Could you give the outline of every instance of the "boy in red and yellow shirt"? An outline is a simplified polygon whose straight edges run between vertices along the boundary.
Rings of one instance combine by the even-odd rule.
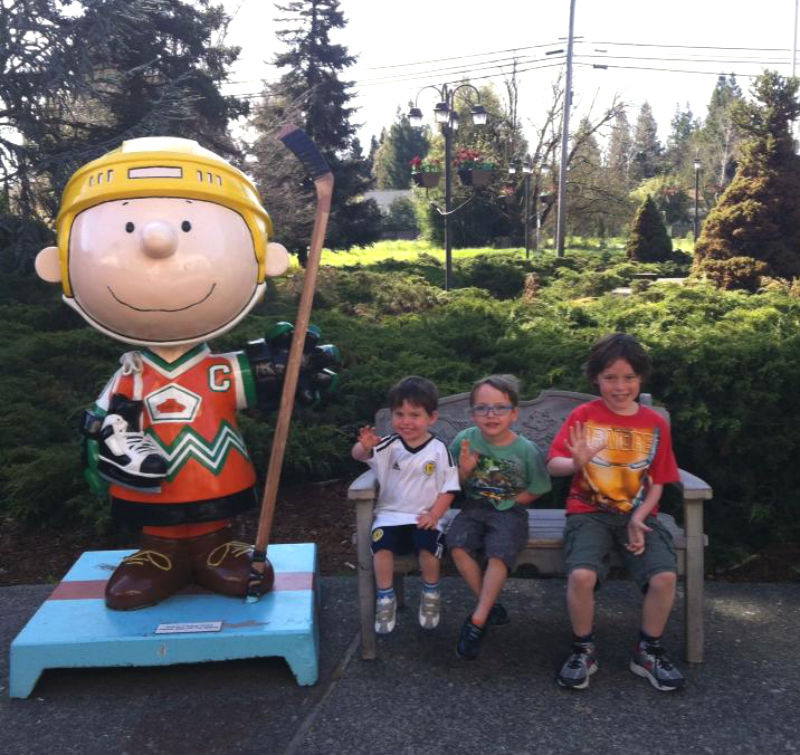
[[[548,458],[548,471],[555,476],[573,475],[567,501],[567,520],[564,536],[566,566],[568,575],[567,602],[573,633],[573,650],[556,677],[559,685],[574,689],[588,688],[589,678],[598,668],[592,636],[595,587],[607,577],[610,549],[615,546],[621,549],[630,573],[645,594],[639,639],[630,662],[630,669],[663,692],[680,688],[685,683],[682,675],[665,653],[660,641],[675,598],[677,567],[671,536],[655,517],[664,484],[680,480],[672,448],[669,425],[658,413],[637,403],[642,381],[651,373],[651,360],[637,341],[627,334],[619,333],[604,337],[593,346],[585,368],[588,379],[599,387],[600,399],[578,406],[569,416],[552,443]]]

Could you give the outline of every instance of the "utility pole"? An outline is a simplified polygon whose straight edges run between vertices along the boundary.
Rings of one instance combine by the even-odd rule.
[[[795,0],[795,8],[794,23],[793,34],[794,32],[793,41],[792,64],[792,77],[795,77],[797,54],[797,40],[798,18],[798,0]]]
[[[569,116],[572,99],[572,68],[574,21],[575,0],[570,0],[570,8],[569,29],[566,64],[566,76],[562,123],[561,153],[559,175],[556,239],[557,256],[564,257],[566,214],[566,198],[567,168],[569,133]]]

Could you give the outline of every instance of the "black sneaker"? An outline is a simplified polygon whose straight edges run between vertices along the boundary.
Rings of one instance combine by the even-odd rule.
[[[485,632],[484,628],[479,627],[472,623],[470,615],[465,620],[462,626],[456,648],[457,654],[461,657],[470,660],[475,660],[478,656],[480,652],[480,646]]]
[[[499,603],[495,603],[489,613],[487,621],[487,625],[498,626],[507,625],[510,621],[508,614],[503,605]]]
[[[653,687],[661,691],[674,691],[684,686],[685,678],[666,654],[661,642],[657,641],[641,641],[637,643],[630,661],[629,668],[635,674],[647,679]]]
[[[560,686],[571,689],[586,689],[589,685],[589,677],[598,670],[598,664],[596,660],[594,643],[588,642],[574,642],[573,651],[565,661],[557,676],[557,682]]]

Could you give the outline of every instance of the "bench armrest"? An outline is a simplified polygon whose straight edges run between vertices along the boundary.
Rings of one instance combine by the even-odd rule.
[[[372,500],[376,498],[378,486],[377,480],[372,470],[367,470],[350,484],[347,495],[348,500]]]
[[[680,485],[682,488],[684,500],[699,501],[710,500],[713,496],[713,491],[709,484],[700,478],[682,469],[679,470],[680,476]]]

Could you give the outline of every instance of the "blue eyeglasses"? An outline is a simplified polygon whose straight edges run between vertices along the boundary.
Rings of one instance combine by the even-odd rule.
[[[471,413],[476,416],[483,417],[487,416],[491,413],[497,416],[505,416],[515,408],[511,405],[494,405],[478,404],[470,408]]]

